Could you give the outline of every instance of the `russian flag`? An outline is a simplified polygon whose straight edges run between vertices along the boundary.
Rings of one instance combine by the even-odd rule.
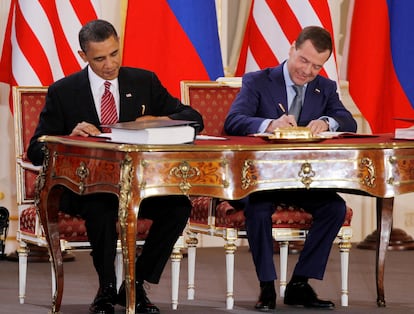
[[[215,5],[215,0],[158,0],[156,1],[129,1],[125,26],[123,60],[123,65],[143,68],[154,71],[172,95],[180,98],[180,80],[213,80],[224,75],[220,46]]]
[[[414,0],[365,0],[355,2],[353,13],[349,46],[348,71],[349,90],[351,96],[370,126],[373,133],[385,133],[394,132],[396,127],[405,127],[413,125],[393,119],[395,118],[407,118],[414,119],[414,86],[413,82],[414,64],[413,60],[414,52],[414,19],[412,15],[414,11]]]

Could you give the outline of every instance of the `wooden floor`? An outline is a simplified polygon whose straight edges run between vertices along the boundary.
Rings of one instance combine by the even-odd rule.
[[[349,307],[340,307],[340,262],[338,250],[334,245],[329,262],[324,281],[310,281],[320,298],[333,300],[336,305],[334,312],[347,313],[414,313],[414,251],[391,251],[387,254],[385,274],[385,295],[387,306],[381,309],[376,306],[375,263],[375,251],[352,248],[350,256]],[[240,247],[236,253],[235,286],[235,305],[233,310],[225,310],[225,261],[223,248],[202,248],[197,251],[196,288],[196,299],[192,301],[186,300],[187,260],[183,260],[181,268],[179,301],[178,310],[172,311],[170,304],[171,292],[170,287],[171,271],[168,263],[159,285],[149,285],[148,296],[160,309],[162,313],[258,313],[253,308],[259,292],[258,283],[254,272],[250,254],[247,247]],[[18,304],[18,263],[1,259],[0,264],[0,314],[23,313],[49,313],[51,298],[51,286],[50,265],[46,263],[29,263],[27,279],[27,291],[25,304]],[[75,252],[76,261],[64,263],[65,279],[62,313],[71,314],[87,313],[89,305],[95,295],[97,287],[97,278],[88,252]],[[278,297],[276,313],[327,313],[326,309],[318,311],[302,308],[285,306],[282,299]],[[289,255],[289,265],[292,269],[298,255]],[[124,313],[126,309],[116,306],[116,313]],[[275,255],[276,266],[280,256]]]

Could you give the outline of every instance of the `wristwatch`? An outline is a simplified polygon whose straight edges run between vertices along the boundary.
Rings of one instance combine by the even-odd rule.
[[[329,119],[327,118],[322,118],[321,121],[322,119],[325,123],[326,121],[326,123],[328,127],[328,132],[330,129]]]

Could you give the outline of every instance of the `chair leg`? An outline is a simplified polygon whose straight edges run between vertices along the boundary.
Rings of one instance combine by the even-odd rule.
[[[123,279],[123,256],[122,249],[121,240],[117,240],[116,257],[115,262],[116,282],[117,291],[119,291],[119,289],[122,283]]]
[[[226,266],[227,282],[226,305],[226,309],[230,310],[233,309],[234,303],[234,254],[237,248],[234,239],[227,239],[225,246],[224,246],[226,254]]]
[[[27,265],[28,251],[27,244],[21,240],[20,245],[18,251],[19,273],[19,298],[20,304],[24,304],[25,298],[26,285],[27,269]]]
[[[279,242],[279,247],[280,253],[279,251],[280,257],[280,275],[279,273],[280,278],[279,283],[280,281],[280,295],[283,299],[284,298],[287,282],[287,268],[288,256],[289,242],[287,241],[283,241]]]
[[[348,304],[348,284],[349,262],[349,253],[352,246],[350,241],[351,237],[350,233],[343,232],[340,237],[340,241],[338,245],[339,246],[341,261],[341,305],[347,308]]]
[[[177,241],[173,249],[171,256],[172,278],[171,277],[172,283],[172,288],[171,292],[172,300],[172,310],[176,310],[178,306],[178,299],[179,281],[180,269],[181,261],[183,257],[182,250],[184,246],[184,240],[183,236],[180,236]]]
[[[188,236],[188,239],[186,240],[187,246],[188,269],[188,278],[187,299],[190,300],[194,300],[195,294],[195,267],[196,253],[196,249],[198,242],[197,236],[196,234],[191,232],[187,232]]]
[[[53,262],[51,257],[50,255],[49,260],[51,269],[51,273],[52,289],[52,300],[55,295],[56,291],[56,278],[54,268]]]

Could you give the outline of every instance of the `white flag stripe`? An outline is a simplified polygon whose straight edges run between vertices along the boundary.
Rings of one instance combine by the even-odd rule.
[[[82,25],[74,9],[69,0],[59,0],[58,5],[57,3],[57,8],[59,19],[67,41],[69,45],[73,50],[73,52],[78,62],[80,67],[82,68],[86,65],[77,52],[80,48],[78,38],[78,33],[82,26]]]
[[[37,1],[20,1],[20,6],[24,17],[27,22],[35,35],[39,41],[45,54],[47,55],[48,61],[50,64],[50,69],[55,80],[64,76],[62,68],[58,57],[58,53],[56,48],[52,26],[49,21],[48,17],[45,13],[43,9]]]
[[[102,8],[100,4],[101,0],[90,0],[90,4],[91,3],[93,7],[97,17],[100,18],[98,17],[102,16]],[[67,0],[69,1],[71,0]]]
[[[250,71],[254,71],[259,69],[260,68],[255,59],[249,47],[247,51],[246,68],[253,69]]]
[[[257,1],[253,11],[253,15],[260,31],[265,39],[269,46],[272,50],[277,60],[280,62],[287,58],[287,51],[289,51],[290,43],[283,31],[281,25],[280,25],[265,1]]]
[[[11,40],[13,47],[12,72],[14,77],[20,86],[26,86],[35,85],[39,86],[41,85],[40,81],[37,75],[34,71],[31,65],[26,58],[19,47],[16,39],[15,20],[15,15],[13,18],[13,26],[11,32]]]
[[[320,26],[322,27],[323,26],[318,16],[311,5],[310,5],[309,1],[288,0],[288,3],[293,12],[298,20],[298,21],[302,28],[312,25]]]

